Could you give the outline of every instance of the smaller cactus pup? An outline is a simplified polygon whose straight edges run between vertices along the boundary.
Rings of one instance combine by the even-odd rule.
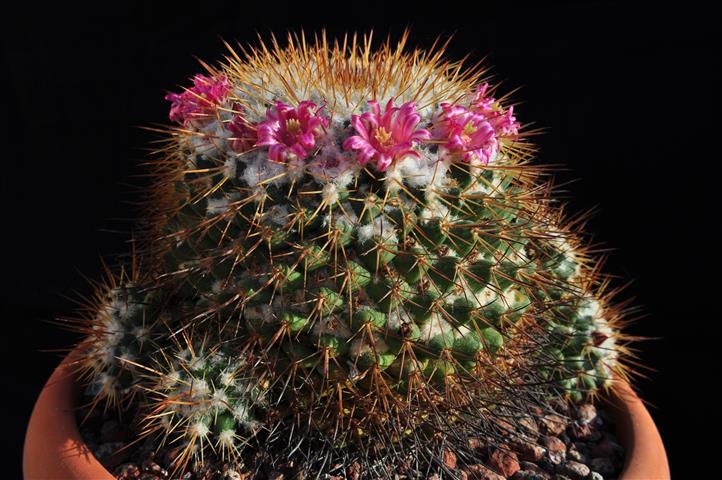
[[[396,46],[388,41],[372,50],[370,36],[333,42],[289,34],[288,42],[230,51],[223,62],[198,75],[179,93],[168,94],[173,122],[152,166],[156,181],[147,198],[147,219],[139,253],[146,270],[105,282],[82,325],[83,375],[92,404],[138,412],[138,436],[153,440],[157,448],[174,447],[173,468],[183,470],[222,461],[240,470],[257,471],[264,465],[294,465],[313,477],[328,473],[357,478],[392,478],[401,469],[457,478],[445,455],[451,450],[457,465],[476,465],[487,461],[470,439],[481,439],[486,446],[504,446],[512,437],[535,441],[527,425],[554,403],[590,401],[625,373],[626,339],[620,331],[625,311],[611,301],[614,294],[579,230],[584,218],[568,218],[558,201],[546,167],[533,163],[534,151],[508,100],[485,81],[485,71],[443,59],[443,48],[407,50],[408,32]]]

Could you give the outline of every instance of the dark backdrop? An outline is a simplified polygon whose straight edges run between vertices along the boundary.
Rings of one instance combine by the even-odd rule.
[[[700,432],[712,430],[712,422],[720,417],[713,401],[720,376],[716,371],[718,305],[718,182],[713,171],[720,157],[712,116],[720,108],[719,82],[710,75],[719,65],[719,50],[711,45],[710,14],[691,6],[647,7],[599,2],[551,3],[529,7],[505,7],[479,2],[458,7],[446,2],[404,7],[390,3],[339,2],[333,7],[302,1],[292,7],[274,2],[198,2],[195,6],[119,4],[113,7],[33,6],[4,14],[2,77],[2,127],[0,288],[5,361],[0,371],[5,408],[2,434],[10,445],[6,467],[19,469],[23,432],[35,398],[60,355],[38,351],[71,345],[74,336],[46,322],[54,317],[72,312],[73,304],[62,296],[92,291],[80,273],[96,279],[101,273],[100,258],[126,251],[135,195],[129,187],[153,136],[136,127],[166,121],[168,106],[162,96],[201,69],[194,56],[213,62],[225,53],[220,38],[252,43],[257,32],[282,34],[302,26],[311,33],[325,26],[332,35],[375,27],[379,36],[398,36],[406,25],[412,28],[412,44],[429,48],[437,34],[455,34],[447,55],[457,59],[471,51],[473,61],[486,56],[505,92],[520,86],[518,117],[548,131],[539,137],[539,162],[565,164],[560,181],[578,180],[566,186],[572,212],[599,207],[588,228],[596,240],[614,248],[606,271],[635,281],[627,290],[648,316],[629,329],[632,333],[659,338],[638,344],[640,360],[653,369],[638,384],[662,433],[676,478],[703,478],[681,474],[691,465],[704,471],[716,460],[705,457]]]

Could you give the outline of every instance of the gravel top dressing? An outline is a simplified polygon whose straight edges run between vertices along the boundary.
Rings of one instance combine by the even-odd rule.
[[[614,433],[614,425],[605,410],[598,410],[592,403],[570,407],[558,401],[554,406],[557,412],[528,418],[527,436],[510,435],[506,444],[492,446],[482,438],[469,438],[469,443],[486,461],[472,465],[463,465],[451,449],[444,452],[444,467],[424,468],[388,465],[389,478],[438,480],[445,479],[490,480],[613,480],[619,475],[624,463],[624,452]],[[191,469],[180,476],[172,474],[171,459],[177,455],[177,447],[165,446],[155,453],[153,442],[138,442],[123,449],[132,439],[130,429],[121,419],[96,412],[90,414],[80,430],[89,447],[105,467],[119,480],[249,480],[262,479],[285,480],[317,478],[314,473],[300,470],[291,462],[273,465],[261,457],[249,460],[245,469],[237,469],[226,463],[207,464],[201,468]],[[331,469],[320,478],[331,480],[358,480],[362,473],[359,464],[353,464],[344,471]],[[79,423],[87,413],[82,411],[78,415]]]

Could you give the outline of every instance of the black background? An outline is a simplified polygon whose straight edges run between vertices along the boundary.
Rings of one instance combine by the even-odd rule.
[[[92,291],[80,272],[93,279],[101,276],[101,258],[126,251],[135,210],[129,203],[137,196],[130,187],[153,137],[137,126],[166,122],[168,107],[162,96],[202,69],[193,56],[212,62],[224,54],[221,38],[253,43],[257,31],[266,37],[302,27],[311,33],[326,27],[331,35],[374,27],[378,37],[398,37],[406,26],[412,27],[411,45],[429,48],[437,35],[455,34],[447,55],[457,60],[470,51],[474,61],[486,57],[504,91],[522,87],[515,95],[519,120],[548,129],[536,142],[540,147],[539,162],[565,165],[559,181],[577,180],[566,186],[572,213],[598,207],[588,229],[596,240],[614,249],[606,270],[634,283],[626,291],[647,314],[629,332],[657,339],[638,344],[642,363],[652,368],[638,384],[662,433],[676,478],[706,478],[716,460],[705,455],[702,433],[716,431],[712,424],[719,419],[714,390],[719,387],[718,351],[719,285],[719,184],[715,171],[719,159],[719,80],[711,75],[720,65],[720,51],[712,45],[711,14],[689,4],[664,7],[592,2],[503,6],[480,2],[459,7],[448,2],[406,5],[387,3],[338,2],[333,7],[303,0],[289,6],[275,2],[150,5],[124,3],[112,6],[28,6],[19,11],[3,12],[2,118],[0,287],[3,354],[0,385],[6,406],[0,434],[8,443],[6,468],[19,469],[24,431],[36,395],[61,355],[38,351],[71,345],[75,337],[46,322],[54,317],[72,312],[73,304],[62,296]]]

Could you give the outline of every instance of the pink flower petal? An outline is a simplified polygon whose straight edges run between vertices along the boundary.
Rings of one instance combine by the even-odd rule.
[[[318,136],[323,133],[323,129],[328,125],[327,119],[320,115],[323,107],[317,108],[313,102],[304,99],[295,108],[277,100],[273,108],[268,108],[266,114],[266,120],[257,124],[258,139],[257,146],[269,146],[269,159],[276,161],[285,161],[291,155],[301,158],[305,158],[313,147]]]
[[[351,122],[356,134],[345,140],[342,147],[346,150],[352,150],[356,152],[357,160],[363,165],[369,162],[373,162],[377,170],[382,172],[386,170],[391,164],[409,154],[418,155],[413,149],[413,144],[431,138],[431,134],[428,130],[417,128],[421,120],[421,116],[416,112],[413,102],[408,102],[399,107],[394,107],[392,98],[387,102],[382,114],[379,103],[375,100],[368,101],[372,110],[359,115],[352,115]]]
[[[206,76],[199,74],[193,78],[194,85],[183,92],[179,94],[175,93],[169,93],[164,98],[172,103],[169,115],[170,120],[186,125],[192,120],[206,118],[212,116],[217,108],[226,98],[230,90],[227,78],[222,75],[216,78]]]

